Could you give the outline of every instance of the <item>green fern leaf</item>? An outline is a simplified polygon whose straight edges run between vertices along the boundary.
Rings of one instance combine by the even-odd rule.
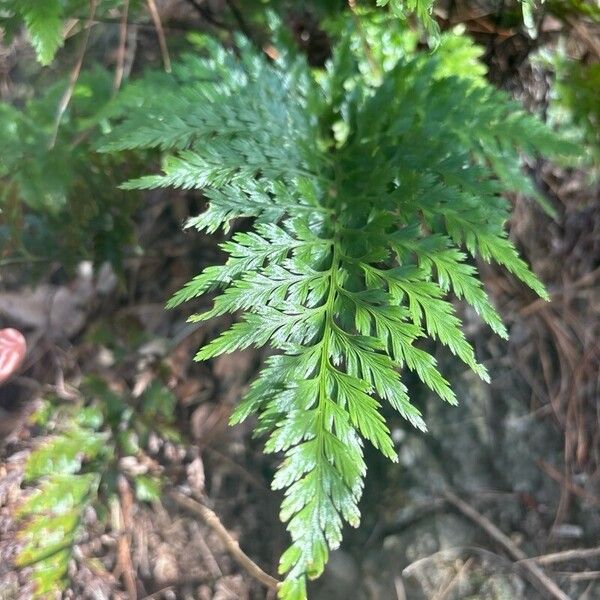
[[[433,10],[436,0],[377,0],[377,5],[382,7],[389,5],[393,13],[397,16],[404,17],[407,12],[415,13],[420,21],[429,33],[437,39],[439,36],[439,27],[433,16]]]
[[[486,380],[487,375],[466,338],[447,294],[463,299],[503,338],[507,333],[467,256],[497,261],[543,297],[544,288],[518,256],[504,229],[510,207],[500,195],[510,174],[520,170],[520,152],[556,154],[569,151],[544,126],[522,112],[482,80],[452,72],[452,61],[441,64],[435,56],[417,56],[388,66],[380,86],[366,75],[356,90],[363,60],[351,48],[361,48],[345,39],[324,74],[316,78],[303,59],[286,48],[273,63],[241,41],[239,58],[215,44],[208,45],[206,58],[185,58],[172,76],[159,79],[174,101],[166,103],[159,93],[130,99],[135,109],[115,130],[104,149],[161,148],[168,151],[163,174],[128,184],[133,187],[172,185],[203,190],[209,208],[187,224],[205,231],[227,230],[233,218],[252,217],[252,231],[237,233],[220,247],[228,256],[223,266],[209,266],[171,299],[170,307],[207,293],[216,294],[212,308],[190,318],[197,322],[228,313],[241,316],[230,328],[201,348],[196,357],[199,361],[244,348],[270,346],[274,352],[231,417],[232,424],[258,414],[256,432],[267,436],[265,451],[283,454],[272,487],[285,490],[281,513],[293,541],[279,563],[286,578],[278,594],[286,600],[306,598],[306,579],[320,576],[331,548],[339,546],[344,521],[357,527],[364,473],[363,443],[365,439],[393,461],[397,455],[382,408],[386,403],[415,427],[426,430],[419,409],[412,405],[400,375],[407,367],[444,400],[455,405],[456,396],[438,368],[435,358],[418,344],[422,337],[437,339]],[[400,3],[430,19],[431,1]]]
[[[64,24],[62,4],[60,0],[18,0],[15,4],[15,8],[21,15],[25,23],[38,59],[43,66],[51,63],[57,51],[63,44],[63,30]]]
[[[73,548],[77,542],[85,509],[92,503],[96,495],[100,479],[97,473],[79,473],[82,459],[93,460],[105,451],[105,436],[85,427],[73,423],[69,431],[52,438],[32,453],[26,465],[25,476],[27,481],[41,480],[37,490],[25,501],[18,511],[18,516],[25,522],[19,533],[23,545],[16,560],[18,567],[31,567],[35,598],[44,598],[64,589],[69,562],[72,556]]]

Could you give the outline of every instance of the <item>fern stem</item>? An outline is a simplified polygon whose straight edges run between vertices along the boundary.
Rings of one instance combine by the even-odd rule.
[[[326,400],[326,381],[324,376],[326,371],[330,365],[329,360],[329,346],[331,330],[335,325],[333,316],[337,291],[337,271],[339,268],[339,251],[335,241],[333,241],[332,260],[330,271],[330,285],[327,298],[324,307],[324,328],[323,337],[321,343],[320,378],[319,405],[318,404],[319,416],[319,431],[323,431],[323,424],[324,404]],[[322,438],[320,438],[319,444],[321,449]]]
[[[329,279],[330,283],[328,293],[324,306],[324,329],[321,344],[321,354],[319,376],[320,376],[318,409],[318,454],[322,459],[317,466],[320,476],[321,466],[326,460],[324,450],[325,412],[325,404],[327,400],[327,386],[326,371],[330,367],[329,356],[329,349],[331,332],[335,324],[334,317],[336,296],[338,291],[337,275],[341,261],[339,244],[340,230],[335,207],[322,207],[332,213],[333,229],[331,240],[332,254]],[[329,196],[332,204],[335,200],[335,193]]]

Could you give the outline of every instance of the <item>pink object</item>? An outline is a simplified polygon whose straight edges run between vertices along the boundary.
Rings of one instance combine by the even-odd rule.
[[[24,358],[26,353],[26,341],[24,337],[18,330],[10,328],[0,329],[0,384],[10,378],[13,373],[17,370]]]

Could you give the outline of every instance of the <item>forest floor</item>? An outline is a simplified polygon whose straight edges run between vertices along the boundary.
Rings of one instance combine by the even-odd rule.
[[[392,433],[399,448],[400,462],[391,465],[371,452],[360,529],[347,531],[342,549],[333,553],[324,577],[315,584],[311,598],[318,600],[416,600],[600,598],[600,289],[600,188],[590,185],[584,174],[537,162],[529,168],[559,213],[553,220],[527,199],[516,197],[510,235],[550,291],[552,303],[539,302],[507,275],[483,265],[483,278],[510,331],[510,340],[503,343],[461,307],[469,339],[490,372],[492,385],[484,385],[444,353],[438,356],[443,371],[454,385],[461,404],[456,409],[442,404],[414,381],[407,382],[429,425],[425,435],[393,421]],[[50,272],[36,288],[7,290],[0,295],[0,324],[20,327],[28,337],[29,352],[21,375],[0,389],[0,406],[15,418],[3,422],[0,439],[0,600],[30,598],[28,571],[11,566],[20,544],[15,511],[28,489],[23,483],[23,463],[40,439],[38,429],[28,419],[44,395],[52,394],[68,402],[79,399],[81,381],[91,374],[103,379],[109,388],[134,400],[156,380],[175,394],[179,443],[156,439],[145,463],[129,464],[127,469],[156,469],[167,481],[162,499],[149,504],[134,502],[129,489],[122,492],[116,516],[106,527],[91,513],[70,568],[71,585],[64,598],[217,600],[276,597],[236,562],[214,527],[173,499],[170,490],[189,492],[211,508],[249,557],[273,577],[288,536],[277,515],[281,497],[269,488],[277,458],[262,455],[260,440],[251,439],[252,424],[229,428],[228,417],[264,357],[252,349],[200,364],[192,361],[196,349],[224,326],[224,321],[188,325],[185,318],[209,301],[205,299],[176,311],[164,311],[165,300],[205,266],[219,260],[218,241],[180,230],[183,218],[202,209],[202,201],[190,194],[161,191],[148,193],[137,221],[141,255],[127,259],[123,277],[106,268],[95,274],[84,264],[70,281],[60,281]],[[545,73],[528,61],[522,39],[486,39],[490,77],[532,108],[545,103]]]

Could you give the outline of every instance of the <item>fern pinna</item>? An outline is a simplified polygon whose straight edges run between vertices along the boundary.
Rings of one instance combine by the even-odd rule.
[[[306,580],[322,573],[329,551],[341,543],[343,521],[357,527],[365,466],[362,449],[365,438],[393,461],[398,455],[379,407],[386,401],[418,429],[426,429],[419,410],[412,405],[399,373],[407,367],[446,402],[456,403],[455,395],[430,354],[416,344],[426,336],[438,340],[486,380],[487,374],[463,333],[448,293],[461,297],[503,338],[507,332],[483,289],[469,256],[499,263],[543,297],[547,293],[516,252],[504,229],[510,206],[500,194],[506,188],[535,191],[519,169],[519,152],[559,154],[563,147],[545,127],[480,79],[448,75],[436,54],[399,59],[395,65],[381,65],[381,76],[365,75],[366,59],[347,33],[324,71],[312,71],[281,35],[274,44],[279,56],[273,61],[239,37],[236,53],[208,40],[205,59],[191,55],[174,68],[173,76],[156,76],[152,94],[133,93],[131,117],[116,128],[105,150],[157,147],[168,152],[162,174],[128,182],[127,188],[177,187],[202,189],[209,208],[187,225],[211,233],[240,217],[253,218],[251,231],[235,233],[222,247],[229,257],[223,265],[208,267],[171,299],[170,306],[218,290],[212,309],[190,318],[200,322],[225,313],[240,314],[238,322],[197,352],[198,361],[246,348],[268,346],[275,350],[231,418],[235,424],[257,413],[259,431],[267,433],[266,452],[284,453],[272,486],[286,491],[280,513],[292,537],[291,545],[281,558],[280,571],[287,574],[279,595],[286,600],[306,598]]]

